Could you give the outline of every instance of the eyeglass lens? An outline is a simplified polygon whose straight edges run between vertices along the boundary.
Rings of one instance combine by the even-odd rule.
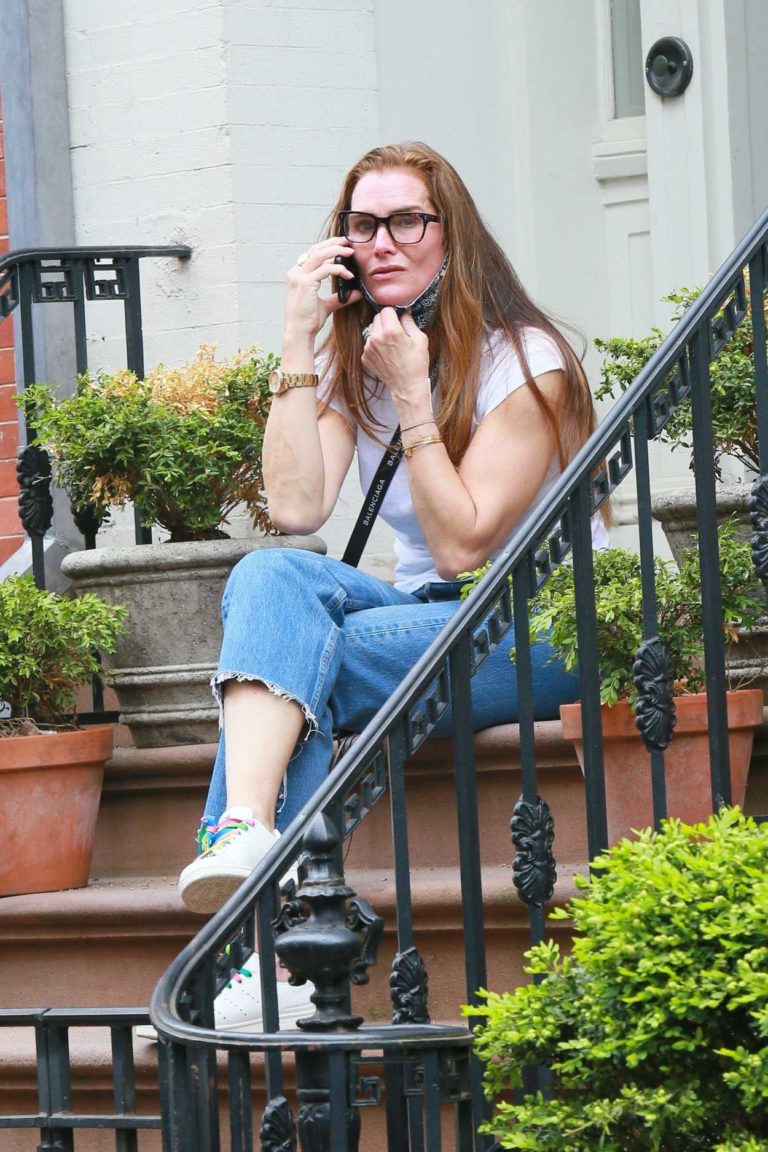
[[[379,218],[372,214],[352,212],[345,216],[343,221],[345,237],[355,243],[365,243],[373,239],[380,223],[384,223],[394,241],[401,244],[417,243],[423,238],[428,221],[419,214],[412,212],[395,213],[385,218]]]

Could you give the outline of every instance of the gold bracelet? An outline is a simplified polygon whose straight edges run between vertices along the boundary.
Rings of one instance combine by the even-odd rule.
[[[414,450],[419,447],[429,444],[438,443],[442,443],[442,436],[438,434],[436,435],[428,436],[416,441],[408,446],[404,446],[404,454],[406,458],[410,458]]]
[[[403,428],[401,428],[401,432],[404,433],[429,424],[436,424],[435,416],[431,416],[428,420],[422,421],[414,425]]]

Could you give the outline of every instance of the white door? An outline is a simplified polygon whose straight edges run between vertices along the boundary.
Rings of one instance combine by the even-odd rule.
[[[660,299],[677,287],[704,285],[768,200],[764,134],[767,89],[762,62],[768,42],[768,6],[761,0],[596,0],[604,76],[604,110],[602,139],[593,149],[593,167],[601,188],[605,218],[611,333],[643,336],[654,323],[666,329],[671,308]],[[657,60],[656,74],[667,81],[679,75],[672,53],[665,52],[671,68],[663,68],[664,37],[682,40],[692,64],[690,81],[680,94],[659,95],[646,80],[646,60]],[[686,454],[654,450],[655,489],[690,485]],[[618,520],[629,523],[635,520],[632,492],[626,491],[617,500]]]

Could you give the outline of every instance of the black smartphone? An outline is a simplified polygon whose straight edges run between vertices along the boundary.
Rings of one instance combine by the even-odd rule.
[[[346,303],[353,291],[360,288],[357,265],[354,257],[347,257],[337,256],[334,262],[338,264],[342,265],[354,274],[354,279],[346,279],[341,277],[337,277],[337,294],[340,303]]]

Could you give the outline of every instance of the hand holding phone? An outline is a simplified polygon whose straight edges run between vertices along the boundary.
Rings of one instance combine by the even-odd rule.
[[[337,256],[334,262],[341,265],[346,268],[354,274],[354,279],[346,279],[341,277],[337,277],[337,294],[339,302],[343,304],[347,302],[351,294],[355,290],[359,290],[361,286],[359,279],[357,265],[354,256],[348,257]]]

